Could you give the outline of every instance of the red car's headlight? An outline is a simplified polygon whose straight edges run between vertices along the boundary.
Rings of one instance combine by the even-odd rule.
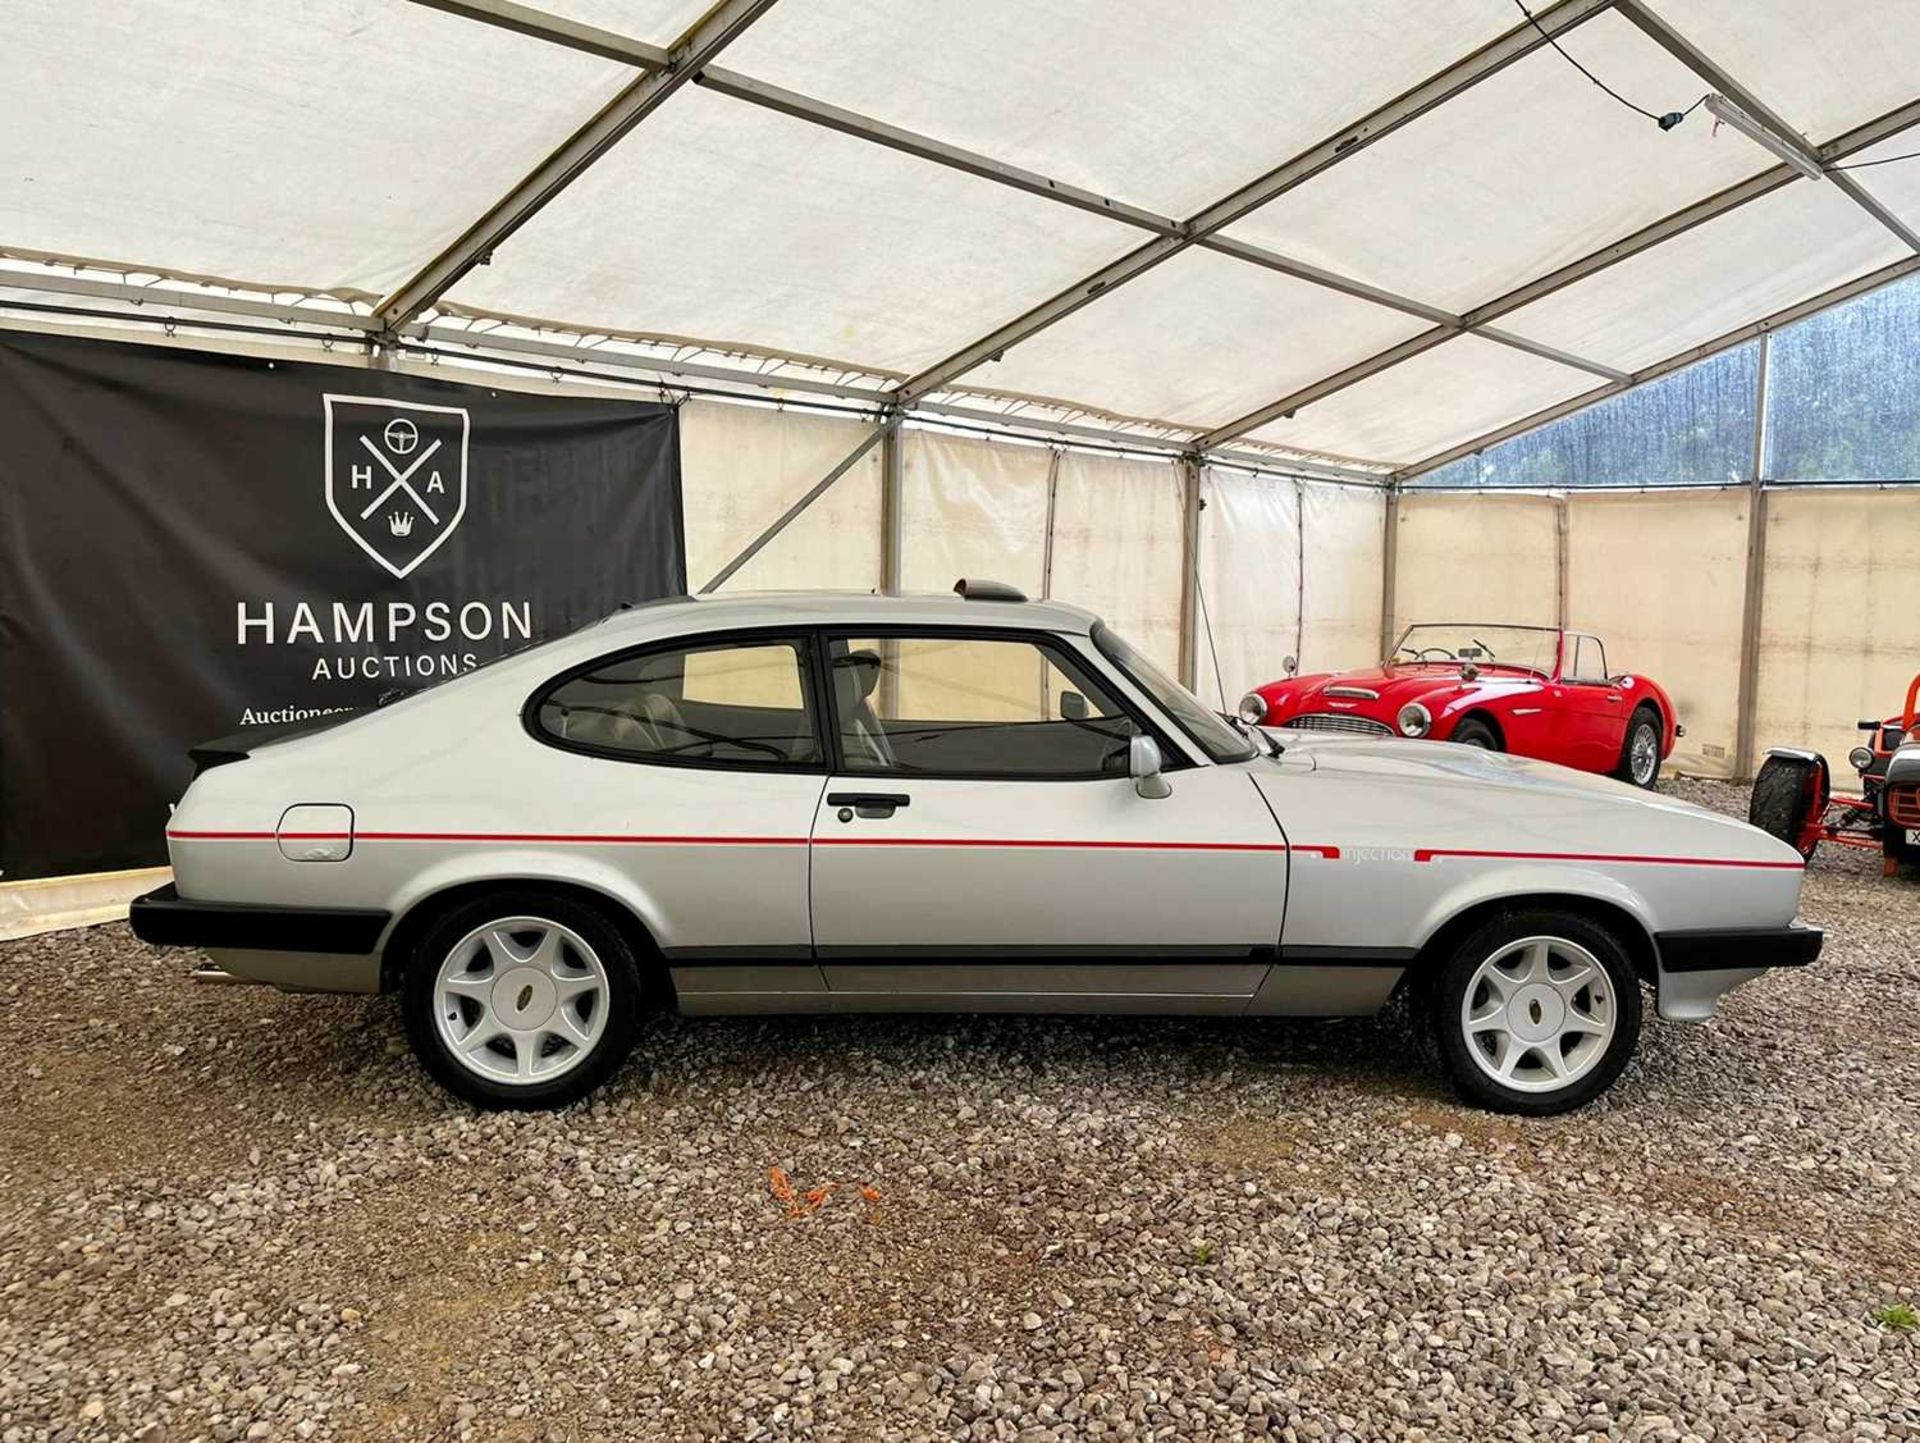
[[[1265,699],[1258,692],[1252,692],[1243,697],[1237,706],[1237,715],[1242,722],[1248,725],[1259,725],[1265,721],[1268,711]]]

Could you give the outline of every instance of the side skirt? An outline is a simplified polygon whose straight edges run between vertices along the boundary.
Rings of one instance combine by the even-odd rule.
[[[1367,1015],[1382,1006],[1413,955],[1410,950],[1334,948],[1218,948],[1170,955],[1149,950],[1090,947],[1065,951],[887,949],[823,950],[820,958],[675,953],[668,957],[681,1013],[696,1015],[862,1012],[1332,1016]]]

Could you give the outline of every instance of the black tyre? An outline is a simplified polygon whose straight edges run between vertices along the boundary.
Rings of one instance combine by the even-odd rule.
[[[1655,789],[1658,783],[1664,730],[1659,712],[1653,706],[1643,706],[1636,709],[1629,721],[1623,743],[1620,762],[1614,774],[1616,778],[1646,789]]]
[[[1494,751],[1502,750],[1498,735],[1489,724],[1475,717],[1469,717],[1456,726],[1448,739],[1454,743]]]
[[[572,897],[518,887],[461,904],[436,921],[422,936],[405,968],[401,991],[404,1020],[415,1054],[438,1082],[466,1101],[488,1109],[541,1109],[561,1106],[589,1094],[616,1071],[631,1049],[641,998],[638,965],[622,933],[599,910]]]
[[[1749,822],[1799,850],[1803,856],[1811,857],[1816,844],[1806,840],[1813,807],[1823,801],[1819,762],[1810,759],[1775,755],[1767,758],[1756,776],[1749,804]]]
[[[1430,1018],[1448,1074],[1463,1098],[1491,1110],[1537,1117],[1562,1113],[1584,1106],[1612,1084],[1633,1054],[1640,1033],[1642,1002],[1638,980],[1624,946],[1610,932],[1584,916],[1549,909],[1504,914],[1479,927],[1443,960],[1430,995]]]

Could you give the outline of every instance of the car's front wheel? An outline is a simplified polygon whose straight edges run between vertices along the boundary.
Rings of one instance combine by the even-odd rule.
[[[1501,750],[1499,737],[1490,725],[1476,717],[1469,717],[1458,724],[1448,739],[1454,743],[1492,751]]]
[[[638,968],[629,944],[596,908],[556,893],[525,891],[480,898],[455,907],[426,930],[407,965],[402,988],[403,1014],[413,1049],[431,1074],[461,1098],[486,1108],[546,1108],[564,1105],[591,1092],[615,1071],[630,1050],[640,1003]]]
[[[1432,1019],[1451,1078],[1464,1097],[1496,1111],[1544,1116],[1579,1108],[1603,1092],[1622,1071],[1637,1045],[1641,1022],[1641,996],[1633,965],[1618,941],[1595,922],[1570,912],[1529,911],[1503,915],[1476,929],[1443,960],[1433,995]]]

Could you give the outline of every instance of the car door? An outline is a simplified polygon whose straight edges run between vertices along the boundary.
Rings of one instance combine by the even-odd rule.
[[[1563,650],[1561,683],[1562,733],[1566,741],[1566,763],[1594,772],[1611,771],[1618,765],[1622,750],[1628,709],[1623,691],[1609,680],[1604,651],[1598,638],[1587,634],[1567,633]]]
[[[517,775],[490,780],[493,790],[530,790],[548,814],[567,818],[564,834],[546,838],[579,858],[578,880],[593,885],[601,867],[614,869],[640,904],[667,961],[682,1011],[743,1011],[755,997],[825,991],[813,957],[808,890],[809,830],[826,780],[828,752],[811,635],[752,632],[683,639],[603,657],[555,679],[536,699],[526,718],[530,731],[551,747]]]
[[[1284,836],[1244,766],[1187,765],[1164,731],[1171,795],[1143,798],[1127,772],[1131,738],[1159,726],[1129,702],[1092,657],[1045,633],[955,630],[829,635],[823,650],[837,759],[812,830],[812,905],[816,953],[829,987],[873,1006],[1056,1009],[1127,1006],[1156,1011],[1235,1011],[1257,990],[1279,942],[1288,874]]]

